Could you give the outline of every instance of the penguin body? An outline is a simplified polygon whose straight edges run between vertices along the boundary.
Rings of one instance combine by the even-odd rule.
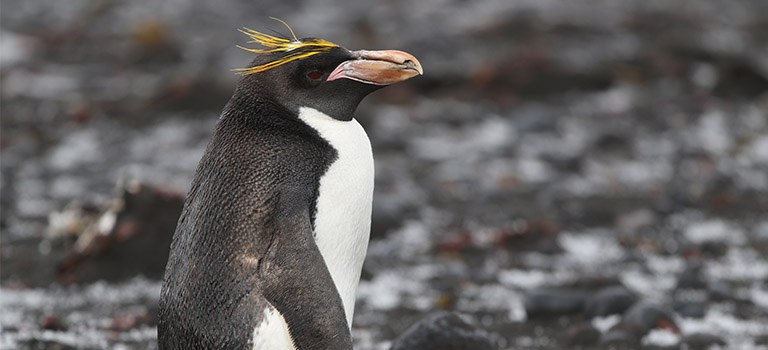
[[[252,31],[244,32],[272,50],[252,50],[259,53],[224,110],[197,170],[173,239],[159,304],[158,341],[161,349],[352,349],[350,327],[354,310],[355,294],[369,237],[374,168],[370,143],[365,132],[353,117],[355,108],[365,96],[383,86],[421,74],[421,66],[413,56],[399,51],[350,51],[320,39],[283,39]]]
[[[336,152],[316,131],[277,106],[264,105],[259,110],[281,118],[254,118],[250,115],[229,114],[221,119],[199,166],[173,241],[160,302],[159,337],[161,347],[171,349],[194,348],[249,348],[249,343],[259,345],[253,338],[257,329],[281,329],[274,316],[279,315],[287,325],[295,324],[289,342],[299,348],[349,348],[351,343],[343,305],[315,241],[312,224],[316,211],[312,206],[318,198],[320,176],[336,157]],[[285,342],[274,334],[262,334],[261,338]],[[308,329],[324,330],[331,334],[301,332]]]

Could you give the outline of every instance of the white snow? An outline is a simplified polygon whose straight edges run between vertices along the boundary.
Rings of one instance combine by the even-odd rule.
[[[716,280],[739,281],[765,281],[768,277],[768,263],[762,255],[754,250],[749,248],[734,248],[729,251],[725,257],[708,263],[705,268],[706,273],[712,278]]]
[[[7,31],[0,31],[0,67],[3,69],[7,69],[11,66],[27,60],[31,54],[31,44],[30,39],[15,33]]]
[[[623,285],[639,294],[655,299],[663,299],[671,289],[675,287],[677,280],[676,276],[672,275],[655,275],[647,273],[639,268],[630,268],[620,273],[619,277]]]
[[[610,235],[610,233],[601,231],[588,231],[577,233],[565,232],[559,235],[558,238],[560,244],[566,252],[568,258],[574,263],[588,266],[604,264],[621,259],[624,255],[624,249],[619,246],[615,238]]]
[[[743,230],[729,223],[719,219],[712,219],[704,221],[691,223],[684,231],[684,236],[690,241],[697,244],[708,242],[725,242],[740,245],[744,244],[745,238]]]
[[[747,153],[754,162],[764,166],[768,166],[768,134],[760,137],[754,140],[749,147]]]
[[[762,347],[756,347],[753,341],[753,337],[768,334],[768,319],[751,319],[747,320],[736,317],[730,313],[722,310],[717,307],[711,307],[703,318],[683,318],[678,320],[678,324],[683,334],[701,333],[718,334],[727,334],[728,348],[737,349],[759,349]]]
[[[96,130],[85,128],[73,132],[66,137],[48,156],[48,161],[51,166],[58,170],[71,170],[84,165],[101,160],[102,155],[100,151],[101,147]]]
[[[498,278],[499,282],[504,285],[522,289],[530,289],[543,286],[552,285],[556,285],[565,281],[571,277],[571,274],[564,271],[549,272],[540,270],[508,269],[498,272]]]
[[[615,315],[611,315],[604,317],[596,317],[591,320],[591,324],[602,333],[606,332],[621,321],[621,316],[617,314],[613,314]]]
[[[699,149],[714,155],[724,155],[730,148],[733,142],[732,137],[729,132],[728,124],[724,112],[717,110],[711,110],[702,115],[696,128],[691,130],[692,132],[688,134],[687,140],[693,148]]]
[[[370,281],[361,281],[358,287],[357,297],[358,301],[364,302],[369,309],[384,311],[394,309],[402,304],[401,300],[404,295],[415,296],[423,296],[427,290],[422,281],[411,278],[407,271],[398,271],[389,270],[380,272]]]
[[[680,339],[680,335],[676,334],[669,330],[665,329],[652,329],[646,336],[642,338],[641,343],[646,346],[650,345],[664,347],[669,347],[679,343]]]

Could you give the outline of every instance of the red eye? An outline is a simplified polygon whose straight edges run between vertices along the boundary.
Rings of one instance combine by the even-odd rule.
[[[322,73],[318,71],[313,71],[306,74],[309,79],[316,80],[320,79],[322,77]]]

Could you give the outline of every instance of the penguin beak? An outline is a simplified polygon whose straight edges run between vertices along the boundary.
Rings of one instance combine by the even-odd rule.
[[[354,59],[346,61],[337,66],[326,80],[331,81],[344,78],[375,85],[388,85],[409,79],[418,75],[423,75],[423,70],[419,61],[412,55],[403,51],[393,50],[369,51],[365,50],[351,51]]]

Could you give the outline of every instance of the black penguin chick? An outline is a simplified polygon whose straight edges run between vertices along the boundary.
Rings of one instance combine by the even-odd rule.
[[[259,53],[244,75],[224,110],[196,172],[173,239],[159,303],[158,340],[161,349],[351,349],[350,325],[356,288],[369,234],[373,171],[370,143],[352,114],[365,96],[383,86],[422,74],[422,67],[412,55],[399,51],[351,51],[321,39],[286,39],[246,30],[244,32],[267,49],[250,51]]]

